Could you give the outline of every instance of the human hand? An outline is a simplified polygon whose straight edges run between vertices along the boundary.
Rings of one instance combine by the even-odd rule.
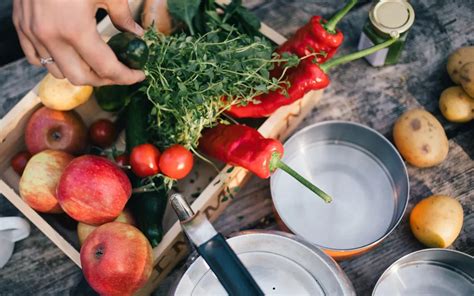
[[[133,20],[127,0],[14,0],[13,11],[13,22],[17,31],[22,48],[28,61],[32,64],[40,66],[40,59],[52,57],[53,61],[44,65],[54,77],[61,79],[66,78],[75,85],[90,85],[97,86],[113,84],[121,85],[139,82],[145,78],[143,71],[129,69],[119,61],[111,49],[102,39],[97,30],[95,15],[99,8],[106,9],[114,25],[122,30],[131,32],[143,36],[143,29]]]

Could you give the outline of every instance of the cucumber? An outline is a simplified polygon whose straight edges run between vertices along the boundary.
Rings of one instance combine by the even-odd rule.
[[[108,44],[114,52],[119,60],[124,64],[133,69],[143,69],[148,59],[149,51],[148,47],[145,41],[132,33],[128,32],[123,32],[113,36],[108,42]]]
[[[163,237],[163,233],[162,222],[166,207],[168,193],[166,189],[162,186],[160,190],[153,192],[149,192],[134,194],[129,201],[128,205],[137,223],[138,228],[141,230],[151,243],[152,247],[156,247]],[[147,130],[147,122],[148,112],[150,108],[148,100],[138,95],[134,95],[127,106],[125,114],[126,126],[125,130],[126,134],[126,140],[127,150],[130,152],[134,147],[148,142]],[[142,186],[140,178],[131,173],[129,177],[134,188]],[[159,186],[163,184],[155,184]]]
[[[126,85],[111,85],[107,86],[96,87],[94,90],[94,94],[97,102],[101,109],[108,112],[117,112],[123,109],[127,103],[127,100],[130,94],[130,86]]]

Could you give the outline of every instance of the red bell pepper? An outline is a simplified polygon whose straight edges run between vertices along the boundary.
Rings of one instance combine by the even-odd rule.
[[[284,151],[283,145],[278,140],[264,138],[258,131],[253,128],[243,125],[219,125],[207,130],[203,133],[199,143],[199,148],[206,154],[226,163],[237,166],[241,166],[255,174],[261,178],[269,178],[271,174],[278,168],[282,169],[320,197],[326,202],[332,201],[331,197],[281,161]]]
[[[331,58],[342,43],[344,38],[342,32],[336,29],[337,24],[353,7],[357,2],[357,0],[351,0],[328,21],[324,20],[321,16],[313,16],[307,24],[297,30],[295,34],[279,47],[277,48],[276,52],[280,54],[286,52],[298,55],[300,58],[308,55],[312,53],[325,53],[316,57],[318,63],[322,63]]]
[[[260,95],[254,99],[260,103],[250,103],[244,106],[236,105],[232,106],[226,113],[236,118],[257,118],[269,116],[279,108],[283,106],[288,105],[302,98],[309,91],[322,89],[328,86],[330,82],[327,72],[332,67],[358,59],[371,54],[392,44],[399,38],[395,37],[372,47],[344,56],[328,61],[323,64],[314,63],[308,59],[301,61],[299,65],[288,74],[288,82],[290,82],[290,87],[286,84],[282,84],[284,91],[279,90]]]

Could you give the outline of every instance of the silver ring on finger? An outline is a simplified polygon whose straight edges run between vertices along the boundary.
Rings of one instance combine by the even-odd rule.
[[[40,62],[42,66],[43,66],[54,63],[54,59],[51,57],[42,58],[44,57],[40,58]]]

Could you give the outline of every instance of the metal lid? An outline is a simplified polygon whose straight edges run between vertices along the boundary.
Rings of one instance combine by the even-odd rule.
[[[266,295],[355,295],[352,285],[335,261],[318,248],[299,240],[295,236],[279,232],[265,232],[247,231],[227,240],[232,249],[236,252],[239,258],[248,269]],[[189,268],[182,277],[173,295],[226,295],[226,292],[215,276],[200,256]]]
[[[473,295],[474,291],[474,257],[458,251],[446,249],[426,249],[411,253],[401,258],[391,265],[383,274],[378,281],[373,291],[373,296],[398,295]]]
[[[394,37],[407,31],[413,24],[415,18],[415,14],[411,5],[406,0],[381,0],[370,10],[369,15],[370,20],[375,29],[384,34],[387,34]]]

